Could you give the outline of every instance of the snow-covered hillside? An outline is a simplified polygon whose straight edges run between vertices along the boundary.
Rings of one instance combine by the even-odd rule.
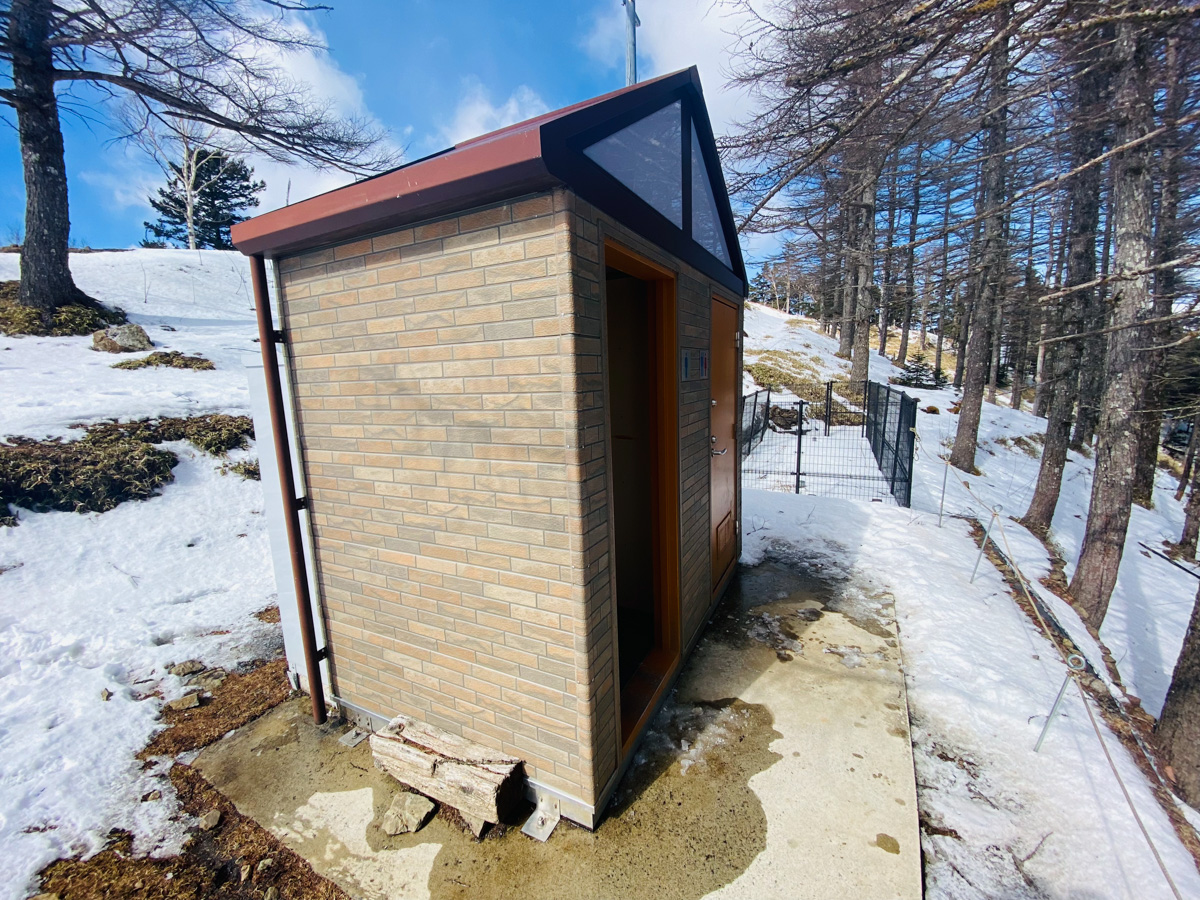
[[[799,549],[800,556],[871,591],[887,590],[894,596],[905,658],[922,816],[929,898],[1040,897],[1170,898],[1172,891],[1125,800],[1079,696],[1072,690],[1040,753],[1032,751],[1066,671],[1053,646],[1014,602],[1000,574],[986,560],[973,584],[969,574],[978,554],[967,520],[989,521],[992,507],[1002,506],[997,543],[1014,560],[1099,673],[1105,672],[1101,651],[1070,607],[1036,581],[1051,571],[1046,548],[1016,522],[1028,505],[1038,471],[1037,442],[1013,439],[1042,434],[1046,422],[1027,413],[984,403],[977,477],[946,469],[944,458],[956,430],[955,391],[908,391],[920,399],[912,510],[889,508],[869,502],[745,491],[743,563],[754,564],[778,542]],[[1172,496],[1173,481],[1160,472],[1154,510],[1136,509],[1113,603],[1100,634],[1116,659],[1125,688],[1159,714],[1197,588],[1194,577],[1144,549],[1178,537],[1183,512]],[[1200,874],[1130,754],[1101,722],[1106,745],[1158,852],[1183,896],[1200,896]],[[751,305],[745,317],[747,363],[767,349],[802,354],[821,379],[846,377],[849,365],[835,357],[836,341],[773,310]],[[1072,568],[1080,546],[1089,498],[1091,462],[1072,453],[1051,535]],[[884,381],[898,370],[872,353],[871,378]],[[944,523],[937,527],[943,480],[948,473]]]
[[[20,526],[0,529],[0,839],[8,866],[0,897],[17,899],[36,887],[35,872],[57,857],[98,850],[113,827],[133,831],[138,847],[168,853],[177,850],[186,832],[162,769],[145,770],[135,757],[157,729],[161,703],[183,693],[183,680],[167,673],[167,665],[194,658],[221,668],[279,653],[279,629],[252,616],[275,601],[260,483],[220,472],[223,461],[180,442],[167,445],[181,460],[160,496],[97,514],[20,512]],[[79,287],[107,304],[123,307],[161,349],[200,353],[217,364],[214,372],[149,368],[130,372],[110,368],[120,357],[90,350],[90,337],[0,338],[0,435],[79,437],[69,426],[80,422],[213,412],[248,413],[249,397],[240,355],[257,348],[245,259],[236,253],[142,250],[116,253],[72,254],[71,263]],[[0,281],[18,277],[18,256],[0,253]],[[255,456],[253,447],[232,453],[234,459]],[[163,799],[141,801],[155,789]]]

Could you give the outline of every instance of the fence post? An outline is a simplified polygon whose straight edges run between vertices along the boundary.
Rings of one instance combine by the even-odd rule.
[[[799,495],[800,487],[803,433],[804,411],[805,400],[800,400],[797,409],[797,442],[796,465],[795,488],[795,494]]]
[[[831,420],[832,396],[833,381],[828,381],[826,385],[826,396],[824,414],[824,420],[825,436],[828,437],[830,432]]]
[[[904,395],[901,394],[900,408],[897,423],[896,436],[893,449],[892,468],[892,475],[890,487],[890,492],[894,499],[896,494],[896,476],[899,468],[901,444],[900,443],[906,418],[905,413]],[[889,387],[889,394],[891,390]]]
[[[770,402],[771,396],[771,390],[768,386],[766,390],[766,401],[764,409],[764,422],[762,432],[759,439],[760,445],[765,436],[765,432],[768,426],[770,419],[770,412],[771,406]]]
[[[752,401],[752,416],[750,433],[750,437],[747,445],[752,448],[755,438],[758,434],[758,404],[757,400],[761,391],[755,390]]]

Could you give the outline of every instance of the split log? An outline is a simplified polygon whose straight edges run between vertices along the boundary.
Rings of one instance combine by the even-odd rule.
[[[456,809],[466,817],[493,823],[510,822],[520,806],[523,795],[523,761],[497,753],[482,745],[405,716],[397,716],[382,730],[371,736],[370,741],[375,765],[406,785]]]

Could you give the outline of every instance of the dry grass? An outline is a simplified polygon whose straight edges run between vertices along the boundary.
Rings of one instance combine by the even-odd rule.
[[[280,659],[260,666],[244,674],[230,674],[220,686],[211,692],[213,696],[202,700],[199,706],[183,710],[164,709],[163,718],[170,727],[158,733],[139,756],[144,759],[159,755],[174,756],[183,752],[199,749],[219,739],[228,732],[256,718],[288,698],[291,689],[286,677],[286,660]]]
[[[77,441],[54,439],[39,441],[24,437],[11,437],[0,443],[0,525],[17,525],[16,517],[8,513],[10,504],[37,511],[105,512],[128,500],[142,500],[156,495],[163,484],[173,480],[172,470],[179,460],[173,452],[153,446],[166,441],[187,440],[198,448],[217,456],[246,446],[254,431],[250,417],[213,414],[204,416],[139,420],[127,423],[111,422],[82,427],[86,434]],[[246,461],[229,467],[246,478],[254,478],[258,468],[257,461]]]
[[[230,472],[240,475],[244,480],[253,480],[257,481],[261,480],[260,464],[258,460],[247,460],[222,467],[222,474],[227,474]]]
[[[60,860],[43,869],[41,890],[58,896],[62,900],[262,900],[271,888],[279,898],[311,898],[315,900],[350,900],[340,888],[315,873],[310,864],[251,819],[244,816],[193,767],[176,764],[169,774],[184,812],[197,818],[215,809],[221,813],[217,826],[211,830],[198,829],[178,857],[159,859],[133,856],[131,836],[115,832],[107,849],[87,860]]]
[[[153,367],[164,367],[197,370],[212,370],[216,368],[211,361],[199,355],[189,356],[177,351],[170,351],[164,352],[158,351],[141,358],[125,360],[114,364],[110,367],[117,369],[132,370]]]
[[[111,325],[126,323],[125,312],[118,310],[108,310],[98,305],[68,304],[60,307],[54,312],[49,328],[43,321],[39,310],[20,305],[18,301],[19,282],[15,281],[0,282],[0,333],[11,336],[60,336],[87,335]]]
[[[9,504],[37,511],[105,512],[128,500],[142,500],[156,495],[160,486],[173,479],[172,468],[179,462],[175,454],[137,439],[118,436],[95,436],[89,434],[77,441],[64,442],[60,439],[40,441],[14,436],[0,443],[0,513],[7,513]],[[7,524],[16,524],[15,517],[9,517]]]
[[[253,422],[249,416],[232,416],[224,414],[208,414],[194,417],[167,417],[156,419],[144,419],[126,423],[110,422],[87,426],[88,435],[101,434],[126,437],[154,444],[169,441],[185,440],[198,448],[214,455],[221,456],[234,449],[245,449],[249,439],[254,437]]]
[[[108,847],[88,860],[70,859],[56,861],[43,870],[41,890],[67,900],[260,900],[272,889],[279,898],[313,898],[317,900],[350,900],[339,887],[316,874],[305,860],[248,817],[242,815],[192,767],[176,763],[169,774],[184,813],[199,818],[215,809],[221,813],[217,825],[209,830],[197,829],[179,856],[162,860],[133,856],[131,836],[123,832],[111,833]],[[280,659],[243,674],[231,674],[206,703],[192,710],[165,712],[171,727],[157,735],[140,756],[171,755],[205,746],[285,700],[290,692],[284,673],[286,663]],[[148,796],[144,802],[163,802]]]

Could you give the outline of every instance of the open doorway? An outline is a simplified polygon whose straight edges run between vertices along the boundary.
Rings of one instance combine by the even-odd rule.
[[[680,646],[679,623],[678,411],[675,360],[675,282],[671,275],[619,248],[606,243],[606,371],[611,475],[612,560],[617,612],[617,659],[621,696],[622,744],[627,746],[640,729],[678,663]]]

